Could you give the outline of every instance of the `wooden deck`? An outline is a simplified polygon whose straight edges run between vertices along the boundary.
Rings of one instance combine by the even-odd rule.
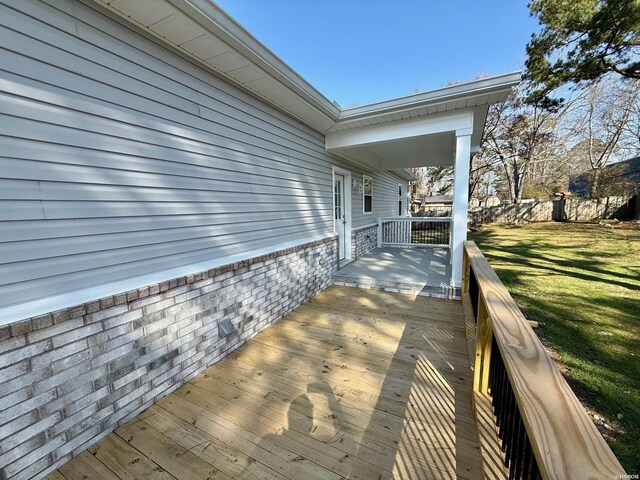
[[[471,386],[463,310],[460,302],[333,286],[281,320],[227,357],[47,477],[58,480],[147,478],[152,479],[267,479],[316,480],[347,479],[378,480],[391,478],[414,479],[482,479],[482,470],[477,428],[471,409]]]

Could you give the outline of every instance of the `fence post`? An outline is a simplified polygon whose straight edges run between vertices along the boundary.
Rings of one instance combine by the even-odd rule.
[[[377,247],[380,248],[382,247],[382,230],[383,232],[382,225],[382,218],[378,216],[377,240]]]

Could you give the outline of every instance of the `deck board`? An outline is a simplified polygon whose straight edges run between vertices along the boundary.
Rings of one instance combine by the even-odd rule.
[[[363,479],[482,479],[482,467],[477,427],[471,405],[471,382],[461,302],[333,286],[254,338],[226,358],[109,435],[48,477],[56,480],[81,478],[234,479]]]

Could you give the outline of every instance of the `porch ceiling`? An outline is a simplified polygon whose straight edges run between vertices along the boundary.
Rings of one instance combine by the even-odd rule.
[[[388,170],[396,168],[405,168],[429,165],[453,165],[455,146],[455,132],[443,132],[427,135],[386,141],[375,143],[369,145],[346,148],[335,152],[344,157],[349,158],[358,153],[358,160],[372,159],[368,162],[381,170]]]
[[[339,119],[326,135],[326,146],[329,151],[368,168],[384,170],[432,165],[453,165],[455,157],[455,135],[471,135],[471,151],[479,148],[489,106],[505,100],[513,86],[517,85],[521,74],[517,72],[446,87],[433,91],[355,108],[343,110]]]
[[[479,108],[476,116],[476,109],[468,109],[451,112],[446,112],[412,118],[387,121],[327,134],[326,139],[327,150],[363,167],[375,170],[389,170],[432,165],[453,165],[455,159],[456,133],[471,134],[471,146],[478,149],[486,116],[486,108]]]

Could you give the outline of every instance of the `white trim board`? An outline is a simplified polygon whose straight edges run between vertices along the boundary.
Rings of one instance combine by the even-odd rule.
[[[473,110],[467,110],[439,113],[424,117],[411,118],[389,123],[370,125],[357,129],[340,131],[327,133],[325,139],[326,149],[330,151],[345,148],[350,148],[394,140],[447,132],[455,132],[461,130],[471,130],[473,126]]]
[[[334,234],[325,234],[310,237],[302,241],[285,242],[271,247],[253,250],[234,255],[217,258],[210,261],[191,264],[106,284],[94,286],[89,288],[76,290],[19,304],[11,305],[0,308],[0,326],[82,304],[150,285],[164,282],[188,275],[205,271],[222,266],[242,261],[300,245],[332,237]]]

